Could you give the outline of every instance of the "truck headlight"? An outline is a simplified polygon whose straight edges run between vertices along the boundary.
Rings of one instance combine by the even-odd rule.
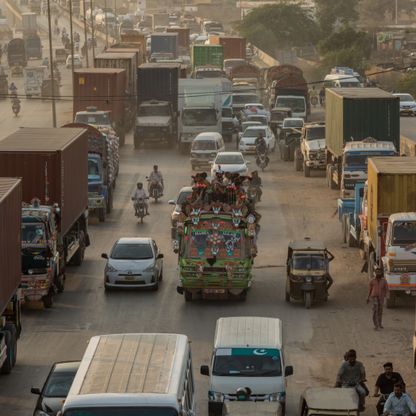
[[[313,279],[312,276],[306,276],[305,278],[305,282],[310,283],[314,280]]]
[[[224,394],[223,394],[220,392],[209,391],[208,393],[209,399],[210,401],[219,402],[223,402],[224,400]]]
[[[268,400],[271,401],[277,401],[284,402],[285,400],[286,395],[285,392],[276,392],[278,393],[273,393],[269,395]]]

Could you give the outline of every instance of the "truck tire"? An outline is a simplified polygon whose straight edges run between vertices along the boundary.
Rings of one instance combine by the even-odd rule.
[[[71,265],[76,266],[80,266],[82,263],[84,259],[86,245],[85,242],[85,236],[83,231],[80,232],[79,241],[79,247],[76,253],[75,253],[71,259]]]
[[[294,153],[294,165],[295,171],[299,172],[300,171],[302,170],[302,166],[303,160],[302,158],[299,158],[299,149],[296,149]]]
[[[350,218],[348,215],[346,223],[347,233],[347,239],[348,247],[355,247],[358,245],[357,242],[354,237],[351,233],[350,231],[351,229]]]
[[[105,222],[106,218],[106,208],[101,208],[99,209],[98,210],[98,216],[99,222]]]
[[[390,291],[387,298],[386,299],[386,307],[389,309],[395,308],[396,306],[397,295],[394,292]]]
[[[43,306],[47,309],[51,308],[53,304],[54,300],[53,292],[51,288],[49,292],[49,293],[42,298]]]
[[[343,239],[343,243],[346,243],[347,241],[347,220],[349,216],[348,214],[343,214],[341,221],[342,235]]]
[[[113,193],[111,187],[109,187],[108,192],[108,201],[106,205],[106,213],[109,214],[110,214],[113,208]]]
[[[307,166],[306,162],[304,162],[303,165],[304,176],[306,177],[310,177],[310,168],[311,167]]]
[[[185,289],[184,292],[185,301],[187,302],[191,302],[193,299],[193,295],[191,291]]]
[[[64,274],[59,274],[61,275],[55,276],[54,281],[56,288],[58,293],[62,293],[64,290],[64,286],[65,278]]]
[[[140,139],[136,133],[134,135],[134,148],[137,149],[139,148],[141,143],[140,140]]]
[[[305,307],[306,309],[310,309],[312,304],[312,292],[304,292],[304,301]]]
[[[288,150],[288,159],[289,161],[293,161],[294,160],[294,156],[296,147],[294,144],[290,144],[292,145],[289,145]]]
[[[3,374],[10,374],[12,370],[13,366],[13,351],[12,338],[12,334],[7,330],[4,331],[5,342],[7,350],[6,355],[6,359],[1,368],[0,371]]]
[[[13,323],[6,323],[5,328],[5,330],[10,332],[12,339],[12,363],[13,367],[15,366],[17,359],[17,341],[18,337],[16,325]]]

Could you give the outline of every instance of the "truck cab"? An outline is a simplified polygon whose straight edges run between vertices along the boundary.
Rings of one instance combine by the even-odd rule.
[[[151,100],[142,102],[138,108],[136,122],[134,137],[134,142],[135,148],[139,147],[140,143],[146,140],[165,140],[172,144],[178,139],[174,136],[176,120],[171,103],[167,101]]]
[[[292,112],[292,117],[299,118],[303,118],[306,122],[307,118],[307,105],[305,97],[301,95],[276,95],[275,107],[281,107],[290,108]]]
[[[26,97],[30,98],[32,96],[41,96],[43,80],[45,79],[47,70],[46,66],[40,66],[38,67],[27,67],[23,69],[24,77],[24,88]]]
[[[74,123],[81,123],[91,125],[95,127],[99,127],[101,126],[108,127],[112,128],[112,123],[109,111],[103,111],[99,110],[95,107],[87,107],[85,111],[80,111],[76,113]]]

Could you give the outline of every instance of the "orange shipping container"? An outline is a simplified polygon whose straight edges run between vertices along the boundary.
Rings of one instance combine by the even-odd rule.
[[[246,59],[246,39],[241,37],[224,37],[220,36],[219,39],[219,44],[223,46],[224,54],[224,59]]]

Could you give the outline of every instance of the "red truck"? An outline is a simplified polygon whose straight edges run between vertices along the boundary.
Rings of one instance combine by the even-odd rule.
[[[0,182],[0,266],[1,271],[0,280],[0,372],[3,374],[9,374],[15,364],[17,356],[17,341],[20,335],[21,329],[20,296],[18,292],[18,288],[21,280],[21,242],[20,244],[21,222],[22,185],[20,179],[1,177]]]

